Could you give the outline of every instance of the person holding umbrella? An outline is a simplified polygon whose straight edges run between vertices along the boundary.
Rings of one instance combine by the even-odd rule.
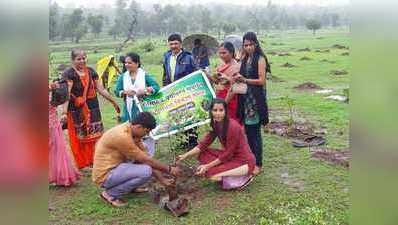
[[[192,50],[192,52],[196,66],[200,68],[201,69],[205,69],[210,65],[209,61],[209,57],[208,50],[202,43],[201,39],[195,39],[194,42],[194,47]]]

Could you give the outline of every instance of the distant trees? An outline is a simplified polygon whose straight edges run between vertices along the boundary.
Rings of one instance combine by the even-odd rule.
[[[123,37],[125,43],[140,35],[166,35],[173,32],[184,33],[216,33],[219,37],[236,32],[242,33],[254,29],[258,34],[273,29],[293,29],[306,27],[315,33],[322,27],[334,27],[350,24],[348,10],[343,7],[324,7],[320,8],[315,6],[283,6],[274,4],[270,1],[266,4],[243,6],[228,4],[212,4],[204,5],[199,3],[190,5],[168,4],[164,5],[155,4],[150,8],[143,10],[136,0],[117,0],[114,8],[104,4],[98,9],[72,9],[59,7],[54,1],[50,4],[49,23],[49,39],[53,40],[69,38],[73,41],[77,42],[90,31],[96,38],[102,33],[106,33],[114,38]],[[307,20],[312,17],[317,20]]]
[[[90,14],[87,18],[87,23],[89,24],[91,31],[95,36],[96,38],[101,33],[104,23],[104,16],[100,15],[92,15]]]
[[[321,22],[319,20],[313,19],[311,19],[307,21],[306,24],[307,29],[311,30],[313,31],[313,35],[315,35],[317,30],[319,30],[322,26]]]

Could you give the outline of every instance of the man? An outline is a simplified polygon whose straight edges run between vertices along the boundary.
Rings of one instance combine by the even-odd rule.
[[[182,47],[182,37],[178,34],[171,34],[168,38],[168,45],[170,50],[164,54],[163,63],[163,87],[197,70],[191,52],[185,51]],[[190,129],[185,132],[185,134],[188,138],[188,141],[184,143],[181,143],[181,147],[188,150],[194,147],[198,144],[197,140],[198,136],[196,129]]]
[[[202,43],[200,39],[195,39],[194,42],[194,49],[193,47],[192,52],[194,59],[194,61],[197,67],[201,69],[206,69],[207,66],[208,68],[210,64],[209,61],[208,54],[208,50],[204,45],[203,47]]]
[[[163,172],[176,176],[180,176],[180,170],[176,167],[165,165],[156,160],[151,158],[142,142],[142,138],[147,135],[150,131],[156,127],[156,122],[154,117],[148,112],[141,112],[135,119],[129,122],[118,125],[106,131],[96,144],[92,175],[92,179],[96,184],[105,189],[100,195],[104,200],[116,207],[124,206],[128,203],[121,199],[121,195],[134,191],[139,187],[150,180],[152,174],[161,183],[165,186],[173,186],[173,180],[164,178],[160,173]]]

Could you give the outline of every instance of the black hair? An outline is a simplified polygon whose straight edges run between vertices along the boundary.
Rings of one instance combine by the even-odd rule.
[[[247,40],[255,43],[255,50],[253,54],[252,65],[254,67],[256,62],[258,61],[261,56],[264,57],[264,58],[266,62],[267,68],[270,72],[270,68],[267,57],[266,56],[262,49],[255,33],[253,32],[248,32],[243,36],[243,40],[242,45],[243,45],[245,40]],[[243,60],[247,60],[248,56],[246,53]]]
[[[122,71],[123,73],[127,71],[126,67],[125,66],[125,59],[126,57],[122,55],[119,57],[119,62],[122,63],[123,67]]]
[[[211,134],[215,137],[218,136],[220,140],[225,141],[226,141],[228,129],[229,122],[228,113],[228,109],[227,104],[225,100],[220,98],[216,98],[211,102],[209,111],[210,119],[210,125],[212,128]],[[225,112],[225,115],[222,126],[222,133],[219,135],[217,134],[215,126],[215,122],[212,113],[212,109],[214,108],[215,104],[222,104],[224,108]]]
[[[129,53],[127,53],[125,57],[125,61],[128,57],[129,58],[134,62],[137,63],[139,68],[141,67],[140,57],[137,53],[131,52]]]
[[[87,54],[83,51],[85,50],[79,49],[75,48],[77,49],[72,49],[71,54],[71,59],[74,60],[75,60],[76,57],[81,53],[83,53],[85,55]]]
[[[195,39],[194,41],[194,45],[196,45],[201,44],[201,40],[199,39]]]
[[[152,114],[148,112],[140,112],[130,123],[133,125],[141,125],[145,128],[151,129],[151,130],[155,128],[156,126],[156,120]]]
[[[235,49],[232,43],[230,42],[225,42],[221,43],[219,47],[223,47],[223,48],[227,49],[227,50],[231,55],[232,53],[233,58],[235,58]]]
[[[174,33],[175,34],[171,34],[168,38],[168,42],[173,41],[180,41],[178,42],[182,43],[182,39],[180,34]]]
[[[243,40],[242,44],[246,40],[253,42],[254,42],[255,46],[254,57],[258,57],[257,58],[261,56],[265,57],[265,55],[262,49],[255,33],[253,32],[248,32],[243,36]],[[246,55],[245,57],[247,58],[248,56]]]

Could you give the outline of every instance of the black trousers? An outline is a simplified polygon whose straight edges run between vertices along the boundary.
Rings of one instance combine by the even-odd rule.
[[[250,148],[254,155],[256,159],[256,165],[259,167],[263,166],[262,165],[263,155],[263,151],[261,133],[261,124],[259,123],[260,124],[250,125],[245,125],[245,131],[248,141]]]

